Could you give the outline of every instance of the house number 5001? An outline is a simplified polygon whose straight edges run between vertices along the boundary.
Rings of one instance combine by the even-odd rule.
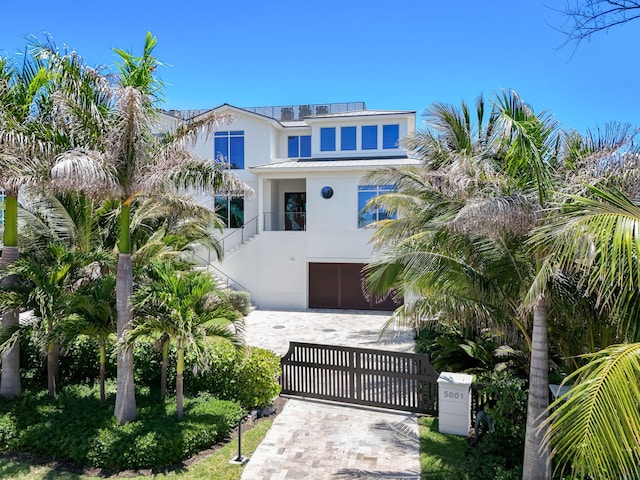
[[[463,400],[464,398],[464,393],[458,392],[449,391],[445,390],[443,394],[444,398],[457,399]]]

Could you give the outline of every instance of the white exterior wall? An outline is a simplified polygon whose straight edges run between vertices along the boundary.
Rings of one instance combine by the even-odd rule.
[[[362,184],[366,169],[338,169],[329,162],[320,169],[304,167],[276,170],[261,169],[255,175],[249,167],[285,161],[288,153],[288,135],[312,135],[312,159],[335,158],[372,158],[405,155],[403,149],[382,149],[382,125],[399,124],[400,139],[413,131],[414,114],[385,115],[307,119],[309,127],[285,128],[277,121],[242,111],[225,105],[217,110],[221,113],[231,113],[236,117],[232,123],[220,125],[219,131],[244,131],[244,145],[245,169],[230,171],[254,190],[255,195],[245,198],[245,225],[257,216],[260,223],[259,234],[244,245],[227,253],[223,261],[214,265],[231,279],[250,291],[255,305],[263,309],[304,309],[308,307],[308,266],[309,262],[365,263],[371,260],[373,250],[370,240],[373,232],[369,229],[358,228],[358,186]],[[276,213],[281,223],[277,228],[284,228],[284,195],[289,192],[306,192],[306,231],[265,231],[264,217]],[[378,150],[361,150],[361,125],[378,125]],[[340,151],[340,126],[357,126],[357,151]],[[320,152],[320,130],[321,126],[336,127],[336,152]],[[194,153],[200,157],[214,159],[214,135],[207,139],[200,139],[194,148]],[[320,191],[325,186],[330,186],[334,193],[331,199],[322,198]]]

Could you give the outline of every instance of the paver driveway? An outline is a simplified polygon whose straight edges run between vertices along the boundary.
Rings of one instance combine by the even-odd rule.
[[[277,417],[262,443],[251,457],[242,474],[242,480],[399,479],[408,480],[419,480],[420,476],[418,427],[416,416],[412,414],[305,399],[289,398],[283,410]],[[379,338],[380,329],[390,315],[382,313],[314,310],[289,312],[256,310],[247,317],[245,338],[248,344],[270,349],[281,356],[286,353],[289,341],[320,343],[409,352],[414,349],[411,332],[403,330],[391,331],[391,337]]]

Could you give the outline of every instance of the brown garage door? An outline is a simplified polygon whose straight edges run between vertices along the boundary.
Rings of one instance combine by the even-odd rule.
[[[362,291],[361,271],[365,264],[355,263],[309,263],[309,308],[351,309],[360,310],[394,310],[399,304],[394,302],[390,297],[381,302],[377,303],[372,299],[366,299]]]

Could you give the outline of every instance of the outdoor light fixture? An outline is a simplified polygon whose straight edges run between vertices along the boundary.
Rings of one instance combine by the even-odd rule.
[[[333,193],[333,188],[329,186],[324,186],[321,190],[321,194],[323,198],[328,199],[332,197],[334,192]]]

